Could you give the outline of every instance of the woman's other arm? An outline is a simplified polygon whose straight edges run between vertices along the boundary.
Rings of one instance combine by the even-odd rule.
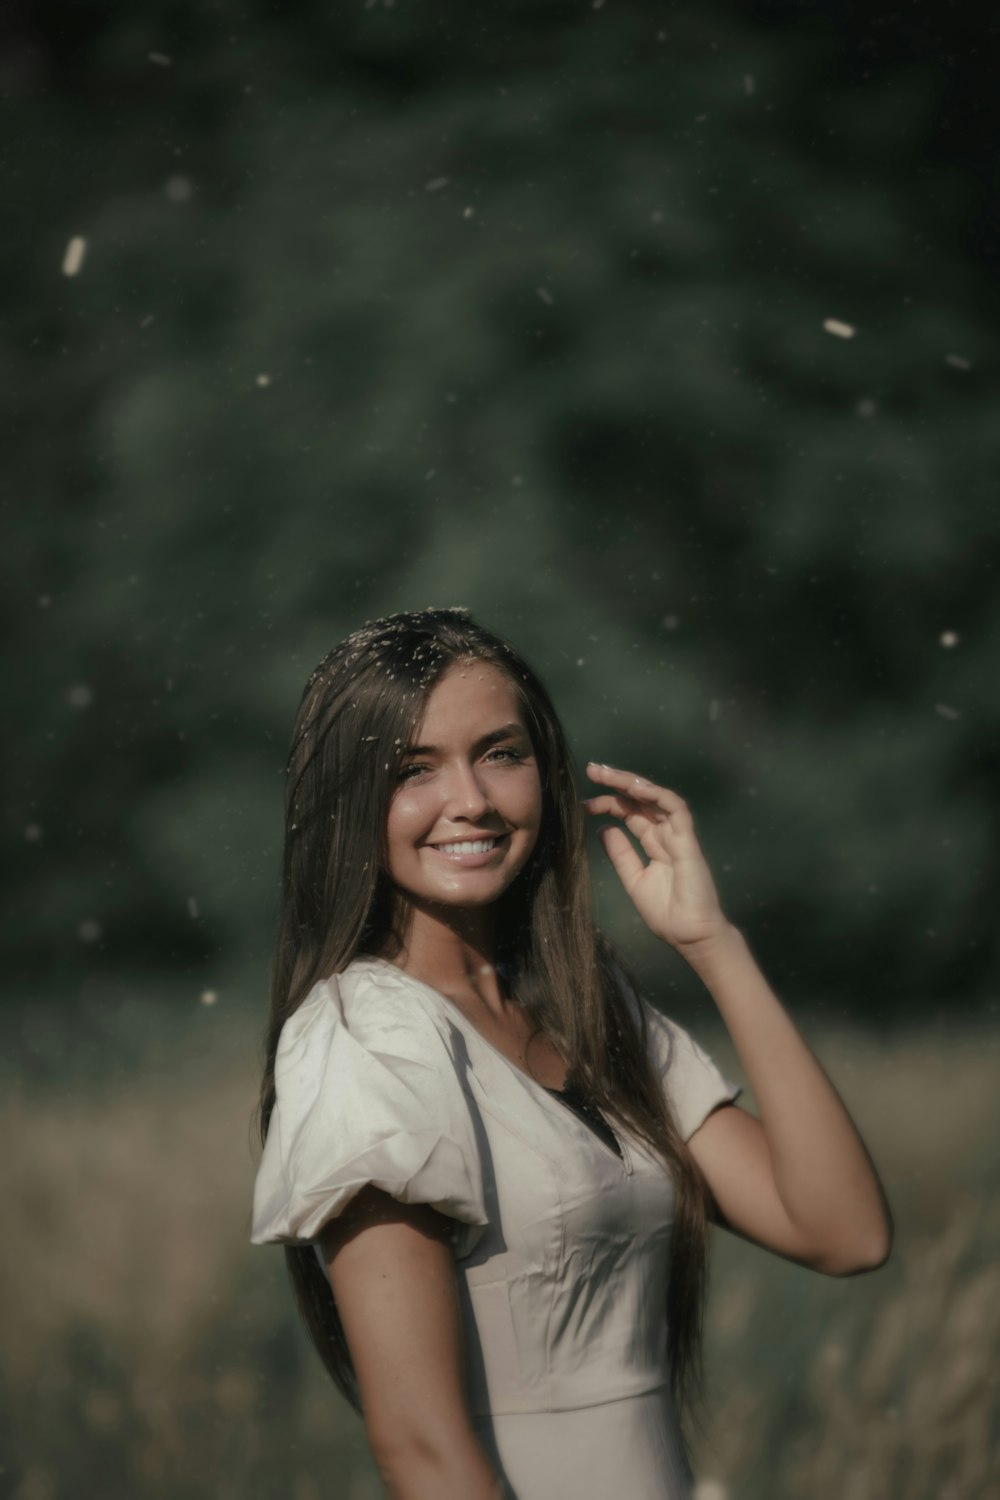
[[[319,1240],[357,1377],[369,1444],[390,1500],[503,1500],[505,1490],[478,1443],[469,1418],[462,1379],[461,1319],[447,1219],[426,1205],[404,1205],[369,1184],[358,1194],[342,1215],[326,1224]]]
[[[836,1276],[877,1268],[889,1256],[892,1239],[892,1221],[883,1189],[864,1144],[836,1090],[762,974],[742,934],[725,917],[686,802],[677,792],[627,772],[590,762],[587,773],[613,790],[583,801],[588,813],[619,818],[650,859],[645,864],[620,826],[602,828],[602,843],[631,900],[651,931],[683,955],[705,983],[729,1031],[760,1110],[759,1121],[732,1104],[717,1108],[691,1136],[690,1149],[715,1197],[720,1223],[772,1250]]]
[[[752,1241],[831,1275],[846,1275],[879,1267],[890,1253],[893,1226],[883,1189],[864,1144],[836,1090],[762,974],[739,930],[730,927],[717,938],[688,950],[685,956],[708,988],[726,1025],[755,1096],[760,1120],[731,1105],[716,1110],[693,1134],[688,1144],[716,1199],[719,1222]]]

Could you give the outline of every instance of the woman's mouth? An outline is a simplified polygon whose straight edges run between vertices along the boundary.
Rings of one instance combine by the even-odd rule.
[[[427,845],[435,852],[452,862],[465,866],[476,866],[486,864],[506,847],[510,834],[504,834],[477,839],[449,841],[445,843]]]

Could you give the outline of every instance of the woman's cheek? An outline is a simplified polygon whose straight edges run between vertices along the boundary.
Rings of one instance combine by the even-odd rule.
[[[423,823],[427,822],[428,812],[425,798],[414,792],[402,793],[394,805],[390,825],[390,837],[394,833],[397,838],[410,843],[421,834]]]

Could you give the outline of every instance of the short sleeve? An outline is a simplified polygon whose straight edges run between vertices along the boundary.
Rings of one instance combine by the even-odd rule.
[[[638,997],[619,970],[624,989],[633,1005],[639,1001],[646,1016],[649,1052],[662,1083],[668,1106],[684,1141],[688,1140],[717,1106],[735,1101],[743,1091],[742,1086],[726,1078],[709,1055],[684,1028],[664,1015],[643,997]]]
[[[339,975],[319,982],[282,1027],[275,1062],[275,1102],[254,1186],[251,1243],[312,1244],[327,1221],[337,1216],[367,1183],[407,1204],[425,1203],[457,1221],[452,1239],[457,1257],[469,1254],[489,1221],[485,1209],[480,1158],[467,1101],[446,1043],[424,1008],[375,984],[356,980],[342,988]]]

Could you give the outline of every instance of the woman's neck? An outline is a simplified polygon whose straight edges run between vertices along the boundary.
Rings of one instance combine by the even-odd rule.
[[[428,910],[412,906],[403,927],[403,947],[396,953],[385,952],[383,956],[414,977],[455,998],[475,996],[496,1014],[504,1014],[505,987],[497,971],[495,913],[491,908],[478,908],[455,911]]]

